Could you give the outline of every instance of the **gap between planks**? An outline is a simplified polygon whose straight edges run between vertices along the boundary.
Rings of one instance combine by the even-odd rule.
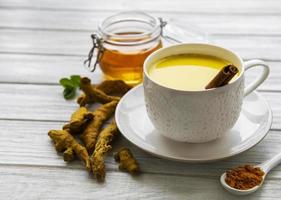
[[[16,85],[32,85],[37,86],[35,85],[42,86],[60,86],[60,84],[59,83],[43,82],[21,82],[5,81],[0,81],[0,85],[7,85],[5,84],[11,85],[9,84]],[[275,90],[269,89],[259,89],[255,90],[258,92],[267,93],[280,93],[281,91],[281,87],[279,91],[279,89]]]
[[[67,123],[70,121],[68,120],[56,120],[40,119],[33,119],[29,118],[31,119],[27,118],[23,119],[19,118],[0,118],[0,121],[13,121],[22,122],[20,121],[25,122],[52,122],[57,123],[55,122],[62,123]],[[270,128],[270,131],[280,131],[281,133],[281,128]],[[105,126],[107,124],[109,124],[109,122],[105,122]]]
[[[44,53],[26,52],[19,52],[13,51],[15,52],[5,51],[0,51],[0,56],[1,54],[5,55],[9,55],[14,56],[14,55],[33,56],[52,57],[72,57],[83,58],[84,60],[87,59],[87,54],[68,54],[50,53]],[[263,61],[270,62],[281,62],[281,59],[277,58],[276,59],[266,58],[262,58]],[[244,60],[246,61],[252,58],[248,58]]]
[[[107,13],[113,13],[120,12],[124,10],[131,10],[129,9],[115,9],[107,8],[106,10],[102,9],[89,9],[83,8],[85,9],[73,8],[66,8],[46,7],[42,7],[22,6],[8,6],[2,5],[1,4],[0,9],[15,10],[20,10],[41,11],[53,11],[58,12],[56,11],[71,12],[86,12]],[[243,15],[248,16],[262,16],[260,15],[269,16],[280,16],[281,14],[281,13],[276,12],[276,13],[267,12],[259,13],[261,12],[253,13],[255,12],[250,13],[246,12],[233,12],[235,13],[227,12],[199,12],[189,11],[188,13],[192,15],[196,15],[197,14],[209,16],[209,15],[216,16],[224,15],[235,16],[239,16]],[[141,9],[142,11],[147,12],[153,13],[157,13],[162,14],[160,13],[177,14],[186,14],[186,11],[180,11],[170,10],[162,11],[150,9]]]
[[[19,31],[23,30],[26,31],[37,31],[56,32],[74,32],[83,33],[87,33],[91,34],[92,33],[97,32],[97,30],[85,29],[69,29],[63,28],[59,29],[55,28],[45,28],[27,27],[16,27],[0,26],[0,31],[3,30],[12,30]],[[257,33],[212,33],[207,35],[209,35],[209,37],[216,37],[220,36],[224,37],[227,36],[231,36],[236,37],[234,36],[241,37],[252,37],[250,36],[259,37],[281,37],[281,33],[279,34],[271,34],[261,33],[263,34]],[[79,56],[78,54],[77,56]]]
[[[23,164],[19,163],[13,164],[4,163],[0,163],[0,168],[3,167],[16,167],[35,168],[40,168],[44,169],[44,168],[48,169],[52,168],[53,169],[68,169],[66,170],[73,169],[78,170],[85,171],[85,169],[82,164],[76,165],[77,164],[73,165],[70,164],[66,166],[45,165],[33,164]],[[171,176],[191,177],[205,178],[216,179],[219,177],[217,175],[213,175],[195,174],[197,175],[189,174],[185,174],[169,173],[159,172],[155,172],[143,171],[142,169],[141,173],[144,174],[158,175]],[[112,168],[108,168],[107,167],[106,172],[128,173],[126,172],[124,172],[117,169]],[[274,177],[269,179],[273,180],[280,180],[281,178],[276,178],[275,179]],[[118,163],[116,163],[116,166],[118,166]]]

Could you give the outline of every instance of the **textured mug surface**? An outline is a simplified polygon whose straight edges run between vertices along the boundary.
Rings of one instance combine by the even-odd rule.
[[[185,142],[198,143],[207,142],[223,136],[228,130],[232,128],[240,115],[244,94],[244,65],[241,58],[233,52],[224,48],[215,45],[195,43],[193,44],[189,43],[187,44],[180,44],[160,49],[149,56],[144,63],[144,93],[147,112],[150,119],[155,127],[160,133],[169,138],[178,141]],[[154,81],[149,77],[148,70],[152,64],[161,59],[168,56],[189,53],[210,55],[225,59],[229,61],[239,68],[240,74],[236,80],[225,86],[213,89],[198,91],[187,91],[172,89],[164,86]],[[269,72],[269,67],[262,61],[257,60],[256,62],[252,62],[248,68],[261,65],[264,70],[260,77],[251,86],[251,91],[247,90],[247,94],[252,91],[265,80]]]

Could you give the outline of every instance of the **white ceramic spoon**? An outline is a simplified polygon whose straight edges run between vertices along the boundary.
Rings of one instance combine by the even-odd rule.
[[[268,160],[261,164],[256,166],[256,167],[260,167],[264,172],[263,180],[261,184],[250,189],[246,190],[241,190],[230,187],[225,181],[226,175],[226,173],[223,173],[220,178],[220,181],[223,187],[229,192],[236,195],[246,195],[254,192],[261,187],[264,181],[266,176],[270,170],[277,166],[277,165],[281,163],[281,153],[279,153],[271,159]]]

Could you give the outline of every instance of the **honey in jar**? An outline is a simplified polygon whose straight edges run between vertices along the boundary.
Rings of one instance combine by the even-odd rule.
[[[143,68],[143,64],[146,58],[154,51],[162,47],[161,36],[161,24],[158,19],[144,13],[135,11],[131,11],[129,12],[123,12],[109,17],[102,22],[98,30],[98,53],[97,60],[102,71],[106,79],[120,79],[131,85],[135,85],[142,82]]]

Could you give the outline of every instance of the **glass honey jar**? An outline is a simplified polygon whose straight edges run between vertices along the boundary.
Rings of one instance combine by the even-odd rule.
[[[162,29],[165,24],[160,20],[143,12],[135,11],[130,11],[126,12],[122,12],[107,18],[99,25],[97,33],[96,33],[91,36],[93,41],[93,46],[89,53],[88,58],[85,62],[88,66],[95,70],[97,64],[99,64],[100,68],[104,74],[106,79],[120,79],[131,85],[135,85],[142,82],[143,66],[144,60],[153,52],[162,47],[162,43],[161,39]],[[96,59],[92,67],[91,65],[91,60],[96,50]]]

